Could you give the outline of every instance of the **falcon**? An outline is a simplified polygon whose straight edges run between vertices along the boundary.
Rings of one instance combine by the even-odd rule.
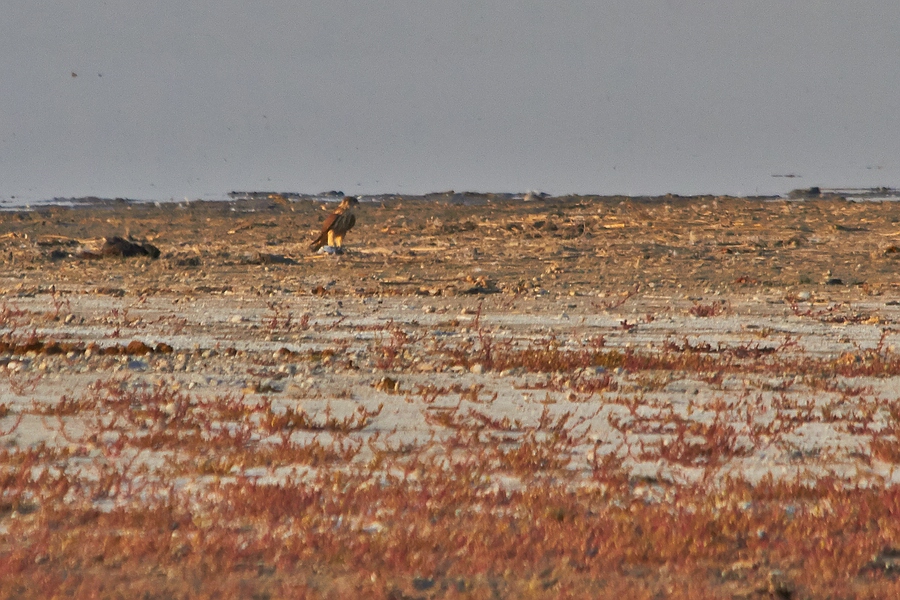
[[[320,233],[310,246],[310,250],[317,251],[324,246],[328,249],[332,249],[334,253],[338,254],[342,253],[342,243],[344,235],[355,225],[356,219],[352,209],[360,203],[356,197],[344,197],[337,209],[325,219]]]

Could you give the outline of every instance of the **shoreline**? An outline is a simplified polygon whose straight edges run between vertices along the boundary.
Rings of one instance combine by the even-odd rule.
[[[420,194],[384,193],[353,195],[363,202],[374,203],[399,200],[447,202],[462,204],[480,204],[499,201],[614,201],[661,202],[677,200],[709,201],[713,199],[763,201],[825,199],[840,199],[856,202],[862,201],[879,202],[900,200],[900,189],[889,187],[851,188],[842,187],[832,188],[811,187],[794,189],[783,194],[759,195],[700,194],[682,195],[672,193],[655,195],[591,194],[568,194],[556,195],[534,191],[522,192],[497,192],[449,191]],[[207,194],[202,197],[176,199],[82,196],[24,200],[14,197],[0,197],[0,212],[58,207],[79,207],[98,208],[120,204],[169,204],[272,201],[285,202],[339,202],[344,193],[336,189],[326,192],[314,193],[264,191],[233,191],[226,194]]]

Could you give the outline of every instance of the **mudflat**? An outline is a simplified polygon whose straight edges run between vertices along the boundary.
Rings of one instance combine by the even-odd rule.
[[[644,294],[656,290],[671,294],[783,294],[806,290],[850,297],[883,293],[895,282],[900,206],[892,202],[850,203],[839,198],[801,201],[699,197],[622,198],[590,197],[550,198],[527,202],[473,195],[435,195],[427,199],[401,197],[360,205],[358,224],[348,238],[348,255],[329,263],[305,250],[331,204],[280,199],[151,205],[114,202],[77,208],[45,208],[33,211],[4,213],[0,224],[4,253],[2,267],[6,291],[53,285],[81,293],[105,286],[126,289],[130,295],[170,293],[203,294],[204,287],[231,287],[231,291],[302,296],[326,282],[333,293],[397,294],[448,293],[466,287],[468,278],[490,279],[507,295],[540,289],[551,295],[596,295],[640,284]],[[145,265],[102,263],[94,267],[84,262],[52,258],[53,254],[100,246],[105,236],[128,236],[156,244],[164,253],[161,261]]]
[[[7,558],[7,597],[104,590],[172,594],[242,589],[276,598],[298,588],[313,596],[422,597],[539,597],[569,593],[586,598],[623,589],[681,597],[771,595],[791,598],[838,588],[848,595],[894,591],[900,530],[835,504],[850,496],[889,516],[900,453],[900,354],[894,349],[900,329],[900,204],[827,198],[794,200],[711,197],[580,197],[520,199],[449,194],[363,202],[342,256],[312,254],[307,247],[333,204],[276,197],[237,201],[159,204],[118,202],[2,213],[0,220],[0,427],[4,480],[0,508],[0,558]],[[158,249],[159,257],[102,255],[103,239],[115,236]],[[166,546],[165,556],[132,560],[139,542]],[[841,528],[845,547],[809,546],[833,535]],[[207,537],[231,552],[210,557]],[[136,524],[159,518],[168,532]],[[61,514],[88,520],[62,526]],[[700,529],[676,536],[680,522]],[[832,570],[813,574],[809,560]],[[620,528],[626,518],[645,525]]]

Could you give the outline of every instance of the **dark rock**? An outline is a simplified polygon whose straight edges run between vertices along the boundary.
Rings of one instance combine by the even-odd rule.
[[[124,297],[127,292],[123,289],[119,288],[107,287],[98,287],[95,292],[99,295],[108,295],[114,297]]]
[[[152,352],[152,348],[144,343],[138,340],[134,340],[129,343],[125,349],[125,353],[129,355],[144,355]]]
[[[280,255],[255,252],[244,254],[241,260],[241,264],[252,265],[286,264],[291,265],[298,264],[293,259]]]
[[[471,295],[500,293],[501,291],[499,288],[491,286],[492,287],[487,287],[478,285],[472,287],[461,290],[461,294]]]
[[[290,258],[282,255],[272,254],[261,254],[260,256],[262,264],[277,264],[294,265],[298,263]]]
[[[50,340],[43,348],[43,352],[48,355],[53,355],[64,354],[66,351],[58,342]]]
[[[896,579],[900,574],[900,550],[893,547],[887,546],[871,561],[862,567],[861,574],[866,575],[874,575],[878,574],[891,579]]]
[[[424,591],[432,588],[435,584],[435,580],[431,578],[427,578],[415,577],[412,582],[413,588],[418,591]]]
[[[815,187],[800,189],[796,189],[789,192],[788,198],[793,199],[818,198],[822,196],[821,188],[813,186]]]
[[[155,259],[160,256],[160,252],[158,248],[149,243],[143,244],[134,243],[118,236],[105,238],[105,242],[99,253],[104,256],[120,256],[124,257],[145,256],[149,256]]]
[[[186,267],[188,266],[193,267],[199,266],[202,264],[199,256],[189,256],[187,257],[181,257],[174,260],[174,264],[177,266]]]

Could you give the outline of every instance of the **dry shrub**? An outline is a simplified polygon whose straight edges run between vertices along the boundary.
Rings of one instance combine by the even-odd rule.
[[[425,419],[436,431],[429,439],[410,441],[375,428],[382,409],[360,408],[344,416],[284,407],[269,400],[227,396],[204,400],[163,384],[148,387],[125,379],[98,381],[82,395],[51,404],[34,404],[4,422],[7,436],[26,412],[58,423],[59,445],[0,449],[0,596],[22,598],[74,596],[199,597],[543,598],[564,597],[893,597],[900,593],[896,562],[900,551],[900,492],[885,479],[829,476],[828,458],[811,456],[795,476],[747,481],[728,465],[764,449],[789,446],[797,428],[814,423],[829,424],[860,437],[859,462],[900,464],[900,414],[892,398],[873,398],[869,388],[824,382],[816,390],[834,397],[815,400],[780,385],[730,404],[723,401],[678,407],[648,396],[619,392],[603,367],[646,373],[706,374],[720,384],[724,373],[778,374],[781,382],[842,367],[849,373],[890,373],[896,357],[882,347],[843,363],[793,352],[788,342],[770,349],[752,346],[715,347],[685,340],[651,354],[591,346],[578,350],[490,342],[490,367],[561,371],[544,387],[595,392],[596,412],[579,403],[579,412],[554,412],[547,406],[537,418],[498,415],[489,409],[497,396],[481,387],[418,385]],[[636,462],[658,464],[660,472],[700,471],[700,478],[636,476],[631,470]],[[612,433],[591,433],[588,425],[605,409]],[[409,340],[393,334],[394,361],[402,361]],[[76,436],[72,421],[83,423],[85,433]]]

